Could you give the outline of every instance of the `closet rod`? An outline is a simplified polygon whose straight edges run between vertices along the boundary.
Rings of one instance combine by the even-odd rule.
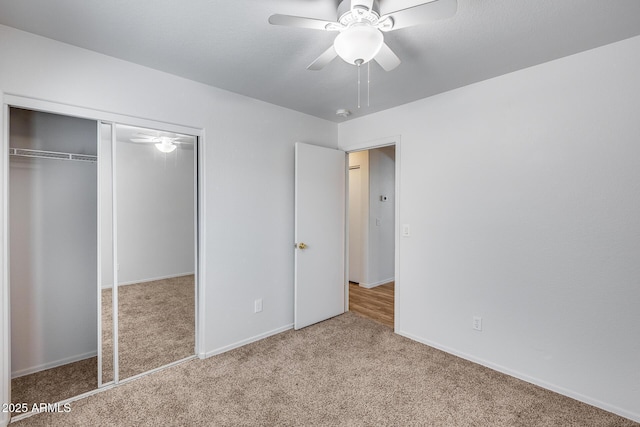
[[[91,155],[68,153],[37,150],[14,148],[9,148],[9,155],[14,156],[36,158],[58,159],[63,160],[67,160],[91,162],[97,162],[97,156]]]

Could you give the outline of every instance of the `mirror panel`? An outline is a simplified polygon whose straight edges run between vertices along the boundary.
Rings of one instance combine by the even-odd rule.
[[[116,191],[118,279],[118,359],[119,379],[127,378],[193,355],[195,351],[195,189],[195,137],[116,124],[115,177]]]

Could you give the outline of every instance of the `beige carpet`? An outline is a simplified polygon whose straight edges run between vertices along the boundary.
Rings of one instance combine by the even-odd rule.
[[[119,333],[119,376],[121,380],[173,362],[195,354],[195,283],[193,274],[180,277],[118,287]],[[111,289],[103,290],[103,383],[113,379],[113,353],[111,311]]]
[[[123,379],[193,355],[195,346],[195,284],[193,275],[119,287],[119,308],[120,378]],[[54,403],[93,390],[97,388],[97,357],[76,362],[14,379],[11,384],[11,395],[13,403]],[[103,291],[103,382],[113,381],[113,348],[111,314],[111,288]]]
[[[398,426],[633,426],[638,424],[393,334],[389,328],[352,313],[346,314],[299,331],[289,331],[205,360],[194,360],[147,376],[73,403],[69,414],[40,414],[20,422],[16,426],[114,426],[156,426],[160,425],[217,426],[279,425],[294,426],[339,425]]]
[[[13,379],[11,383],[11,394],[12,402],[18,404],[26,403],[31,407],[34,403],[47,402],[56,402],[73,397],[97,388],[97,356],[87,359]]]

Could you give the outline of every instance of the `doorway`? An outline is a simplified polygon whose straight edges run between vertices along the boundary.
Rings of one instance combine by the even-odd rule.
[[[368,208],[371,195],[370,187],[392,213],[373,217],[373,223],[368,214],[363,216],[367,231],[363,236],[369,239],[368,227],[387,225],[391,243],[383,247],[389,254],[384,264],[391,267],[384,277],[385,270],[379,268],[372,270],[362,268],[361,282],[357,286],[366,290],[388,284],[394,299],[388,298],[388,309],[394,312],[388,323],[393,325],[394,331],[399,329],[401,318],[399,308],[400,279],[398,275],[399,255],[398,249],[400,236],[398,224],[399,207],[400,145],[399,137],[391,137],[351,145],[347,151],[297,142],[295,146],[295,162],[294,281],[294,328],[298,329],[349,311],[349,267],[348,153],[365,152],[368,157],[373,148],[385,148],[371,153],[377,165],[380,152],[386,151],[392,163],[386,162],[388,174],[391,178],[384,187],[377,184],[371,187],[369,178],[363,180],[361,172],[359,177],[367,192],[367,196],[360,196],[360,206]],[[381,262],[380,250],[370,251],[368,243],[365,247],[366,253],[362,265]],[[373,280],[370,271],[376,272],[378,279]],[[371,163],[367,159],[366,168]],[[304,316],[307,322],[300,321]],[[375,260],[371,254],[377,254]]]
[[[394,329],[395,283],[396,195],[396,176],[395,145],[386,146],[348,153],[349,171],[348,202],[349,241],[348,250],[348,309],[379,322]]]

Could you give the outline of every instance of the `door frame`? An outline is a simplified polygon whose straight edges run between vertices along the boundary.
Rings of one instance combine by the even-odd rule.
[[[352,265],[351,252],[352,245],[351,244],[351,226],[352,219],[351,215],[352,211],[352,197],[351,192],[353,183],[351,181],[353,174],[357,171],[358,180],[360,181],[360,186],[358,190],[358,195],[360,206],[360,215],[362,211],[363,198],[362,177],[363,166],[359,164],[354,166],[348,165],[348,169],[347,190],[349,193],[346,198],[345,205],[348,215],[347,214],[348,223],[346,226],[346,231],[350,235],[345,237],[349,242],[345,249],[346,256],[345,261],[345,267],[347,275],[347,281],[353,282],[349,279],[354,278],[354,270]],[[352,281],[359,284],[362,280],[362,275],[363,269],[362,260],[361,258],[359,268],[355,276],[358,280]],[[364,246],[361,238],[360,247],[354,252],[359,252],[359,257],[362,258]],[[363,219],[361,214],[356,225],[359,226],[361,234],[363,226],[362,221]],[[347,154],[346,162],[349,163],[349,155]],[[367,195],[369,194],[367,190]]]
[[[401,158],[401,135],[396,135],[377,139],[345,144],[338,149],[344,150],[347,155],[354,152],[364,151],[389,146],[395,146],[395,172],[394,229],[395,241],[394,254],[394,330],[395,334],[401,329],[401,313],[399,301],[400,300],[401,280],[399,272],[400,260],[400,240],[401,236],[400,217],[400,202],[401,196],[400,192]],[[349,267],[349,255],[348,251],[349,247],[349,196],[348,192],[349,188],[349,165],[347,160],[345,171],[346,175],[345,230],[345,311],[349,311],[349,279],[348,275]]]
[[[13,107],[91,120],[101,123],[115,123],[192,135],[196,137],[196,149],[195,200],[195,247],[196,251],[195,268],[195,342],[194,357],[205,358],[205,353],[203,344],[205,333],[204,287],[200,285],[205,282],[205,220],[206,216],[204,199],[205,189],[205,132],[203,128],[164,122],[156,120],[114,113],[83,107],[0,92],[0,105],[2,105],[2,120],[0,127],[2,138],[2,145],[0,153],[2,157],[2,207],[3,213],[2,274],[0,286],[0,293],[2,297],[2,314],[0,336],[2,347],[0,374],[0,398],[9,402],[11,398],[11,325],[9,253],[9,108]],[[0,422],[6,417],[2,414]]]

